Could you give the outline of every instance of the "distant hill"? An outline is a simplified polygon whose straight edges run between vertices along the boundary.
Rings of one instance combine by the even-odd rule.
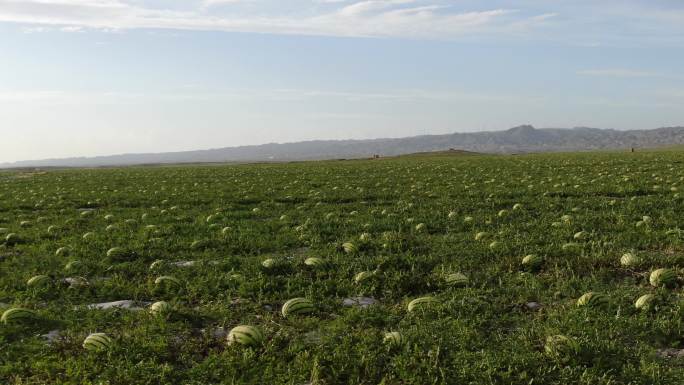
[[[34,160],[0,164],[0,168],[19,167],[86,167],[152,164],[279,161],[362,158],[378,155],[388,156],[453,149],[480,153],[517,153],[602,150],[606,149],[645,148],[684,144],[684,127],[669,127],[650,130],[633,130],[627,131],[581,127],[566,129],[547,128],[537,129],[528,124],[501,131],[418,136],[402,138],[362,140],[324,140],[277,144],[273,143],[261,145],[233,147],[193,151],[141,154],[129,154],[82,158]]]

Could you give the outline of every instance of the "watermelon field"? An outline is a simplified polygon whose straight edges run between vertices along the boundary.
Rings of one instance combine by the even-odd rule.
[[[471,155],[427,155],[384,159],[276,164],[183,166],[0,172],[0,384],[417,384],[611,384],[684,384],[684,153],[680,151],[501,156]]]

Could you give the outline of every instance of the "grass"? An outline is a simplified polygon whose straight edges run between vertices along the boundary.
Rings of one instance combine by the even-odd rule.
[[[339,162],[50,171],[46,173],[0,172],[0,240],[15,232],[23,242],[0,245],[0,307],[26,307],[36,312],[36,319],[0,325],[0,384],[618,384],[682,384],[684,360],[659,358],[659,349],[684,348],[684,300],[681,296],[684,256],[684,203],[679,194],[684,178],[682,151],[506,156],[425,156]],[[264,343],[251,347],[227,343],[222,331],[240,325],[256,325],[264,331]],[[284,301],[303,296],[314,302],[314,313],[284,318],[279,310]],[[576,349],[556,357],[545,352],[546,338],[562,334],[578,344]],[[653,288],[648,281],[650,271],[663,267],[674,269],[679,278],[672,287]],[[83,350],[82,341],[92,332],[104,332],[114,341],[106,351]],[[89,309],[85,305],[118,300],[138,300],[143,310]],[[590,290],[606,295],[609,303],[601,307],[578,307],[575,300]],[[160,299],[173,304],[174,312],[166,318],[151,315],[145,307]],[[635,310],[634,301],[646,292],[657,295],[657,306],[651,311]],[[342,306],[343,298],[367,296],[379,302],[367,308]],[[408,313],[409,301],[433,295],[440,303]],[[444,276],[460,271],[470,279],[465,287],[447,286]],[[529,253],[544,257],[539,269],[525,269],[520,262]],[[155,278],[170,275],[182,282],[179,288],[155,286]],[[633,251],[642,261],[636,267],[621,267],[620,256]],[[27,287],[27,279],[40,274],[50,276],[50,286]],[[403,343],[394,346],[383,342],[385,332],[400,331]],[[327,265],[317,270],[302,263],[310,256],[325,260]],[[72,287],[63,279],[83,276],[89,284]],[[354,277],[361,271],[371,271],[370,278],[356,284]],[[49,343],[42,335],[56,329],[60,337]],[[266,258],[276,258],[275,268],[267,269],[261,265]],[[78,260],[81,266],[67,272],[66,263]],[[126,251],[118,255],[106,252],[116,246]],[[540,309],[529,309],[531,301],[542,305]],[[186,267],[172,264],[195,260]]]

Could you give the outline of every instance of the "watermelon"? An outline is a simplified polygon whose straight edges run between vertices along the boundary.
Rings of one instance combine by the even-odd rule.
[[[262,331],[259,327],[247,325],[240,325],[232,329],[227,336],[227,340],[229,344],[237,343],[241,345],[250,346],[256,346],[262,344],[264,340],[264,335]]]
[[[61,247],[57,249],[55,253],[56,256],[66,256],[70,254],[70,249],[67,247]]]
[[[165,265],[165,261],[163,260],[156,260],[152,262],[149,267],[150,270],[156,270],[161,268]]]
[[[163,301],[160,301],[156,302],[151,305],[149,310],[151,314],[161,316],[166,316],[170,314],[173,310],[172,305],[167,302]]]
[[[310,257],[305,260],[304,263],[307,266],[318,269],[322,269],[326,268],[328,264],[324,259],[316,257]]]
[[[269,258],[265,260],[262,263],[263,268],[269,270],[277,268],[279,264],[277,260],[273,258]]]
[[[374,276],[374,273],[370,271],[365,271],[358,273],[354,278],[355,283],[357,283],[358,284],[371,278]]]
[[[401,333],[396,331],[394,332],[389,332],[385,333],[383,340],[383,342],[391,347],[397,347],[403,345],[404,341],[404,339]]]
[[[208,240],[196,240],[191,243],[190,248],[193,249],[197,250],[204,249],[209,247],[210,243]]]
[[[578,251],[582,249],[582,245],[578,243],[573,242],[569,242],[562,245],[562,250],[567,251]]]
[[[128,258],[131,254],[130,252],[120,247],[114,247],[110,249],[109,249],[106,254],[108,258],[109,258],[116,261],[118,260],[122,260]]]
[[[626,253],[621,256],[620,260],[620,264],[624,267],[630,267],[637,266],[640,264],[640,260],[635,254],[631,253]]]
[[[544,347],[545,353],[552,358],[561,361],[567,361],[578,352],[579,348],[578,344],[572,339],[563,335],[554,335],[547,337]]]
[[[544,261],[543,257],[540,256],[535,254],[532,254],[528,255],[523,258],[521,263],[523,267],[529,270],[534,270],[540,268]]]
[[[408,305],[408,312],[412,312],[416,310],[426,309],[440,302],[439,300],[431,296],[425,296],[427,297],[422,297],[412,300]]]
[[[458,287],[465,286],[469,283],[469,281],[468,277],[463,274],[459,272],[455,273],[453,273],[446,276],[445,278],[446,284],[450,286],[454,286]]]
[[[38,275],[31,278],[27,281],[27,286],[36,288],[39,287],[46,287],[50,285],[51,283],[51,278],[46,275]]]
[[[654,295],[650,294],[645,294],[637,299],[635,303],[635,308],[639,310],[649,310],[653,307],[655,300],[656,299]]]
[[[77,260],[75,260],[68,262],[65,266],[65,270],[70,271],[76,271],[83,267],[83,263]]]
[[[92,210],[85,210],[87,211],[83,211],[80,213],[81,217],[89,217],[94,215],[94,211]]]
[[[164,287],[168,289],[180,289],[182,285],[180,281],[180,280],[177,279],[171,276],[161,276],[157,278],[156,278],[154,282],[156,286]]]
[[[10,308],[4,312],[0,318],[0,321],[5,324],[15,324],[19,323],[36,318],[36,314],[32,311],[28,309],[22,308]]]
[[[573,237],[576,240],[585,240],[589,237],[589,233],[588,233],[584,231],[580,231],[580,232],[575,233]]]
[[[577,306],[598,307],[605,306],[608,302],[608,297],[600,293],[594,292],[588,292],[583,295],[577,300]]]
[[[313,303],[309,300],[305,298],[295,298],[287,301],[283,304],[281,312],[283,316],[287,318],[292,315],[297,315],[310,313],[314,311],[314,307]]]
[[[350,242],[346,242],[342,244],[342,247],[345,252],[346,253],[350,254],[354,254],[358,252],[358,248],[354,243]]]
[[[14,233],[10,233],[6,235],[5,239],[5,243],[9,246],[11,246],[19,244],[23,242],[23,240],[18,234]]]
[[[91,351],[104,351],[110,349],[112,342],[111,338],[104,333],[92,333],[86,337],[82,345],[84,349]]]
[[[671,286],[675,284],[677,276],[674,270],[669,269],[665,268],[654,270],[650,275],[649,281],[652,286],[657,287]]]

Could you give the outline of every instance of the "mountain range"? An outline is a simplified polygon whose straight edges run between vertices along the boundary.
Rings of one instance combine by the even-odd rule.
[[[684,127],[666,127],[648,130],[622,130],[579,127],[568,129],[549,128],[537,129],[530,125],[523,125],[503,131],[495,131],[416,136],[412,137],[360,140],[320,140],[289,143],[279,143],[177,152],[134,154],[37,160],[31,160],[0,164],[0,168],[51,167],[84,167],[119,166],[152,164],[285,161],[363,158],[376,156],[392,156],[419,152],[442,151],[452,149],[474,152],[506,154],[517,153],[601,150],[636,148],[646,148],[684,144]]]

